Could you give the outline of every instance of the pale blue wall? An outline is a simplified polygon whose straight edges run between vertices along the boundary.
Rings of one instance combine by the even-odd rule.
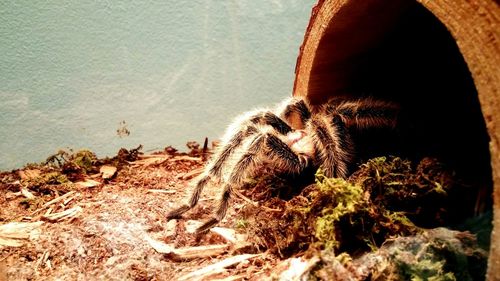
[[[114,155],[120,147],[133,147],[142,143],[146,150],[159,149],[171,144],[184,150],[185,141],[191,140],[202,141],[205,136],[213,138],[220,136],[228,122],[240,112],[259,106],[272,104],[291,94],[296,59],[314,0],[173,1],[44,1],[4,1],[0,1],[0,169],[12,169],[29,162],[38,162],[61,148],[90,148],[100,156]],[[131,136],[120,138],[116,132],[122,120],[126,121]]]

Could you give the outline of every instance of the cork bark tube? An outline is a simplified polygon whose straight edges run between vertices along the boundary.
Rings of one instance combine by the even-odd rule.
[[[380,50],[388,46],[393,46],[402,40],[385,41],[401,22],[412,18],[426,18],[415,15],[423,12],[408,12],[419,9],[424,10],[437,20],[448,33],[458,53],[457,61],[462,60],[472,86],[467,95],[477,100],[477,104],[469,103],[469,107],[476,107],[484,128],[488,168],[486,170],[493,186],[488,195],[493,194],[493,227],[488,265],[487,280],[500,280],[500,38],[500,4],[493,0],[416,0],[320,0],[313,9],[311,17],[297,61],[294,91],[294,96],[307,96],[312,103],[321,103],[332,97],[352,96],[356,92],[372,93],[388,98],[398,99],[398,95],[405,95],[403,82],[395,81],[399,89],[388,84],[382,87],[384,76],[378,74],[377,65],[389,74],[398,76],[398,72],[408,71],[408,76],[414,77],[415,84],[408,86],[409,91],[415,85],[420,86],[420,80],[431,79],[424,68],[412,72],[411,63],[419,63],[411,58],[427,47],[433,49],[435,38],[415,49],[405,52],[395,48],[403,60],[407,57],[408,69],[391,70],[392,65],[404,68],[405,64],[395,62],[384,69],[385,59],[390,59],[391,55]],[[440,89],[444,94],[443,89],[456,82],[467,79],[450,78],[451,83]],[[446,99],[453,105],[454,95],[449,93]],[[422,96],[427,99],[439,99],[439,93],[432,96]],[[415,32],[419,27],[408,28],[406,33]],[[443,57],[437,55],[429,59],[436,61]],[[389,94],[383,95],[385,86]],[[433,80],[430,86],[440,83]],[[463,147],[461,151],[466,151],[470,147]],[[453,71],[455,67],[451,67],[445,70]],[[440,71],[443,76],[449,71]],[[458,86],[454,91],[462,91]],[[370,80],[370,75],[377,78]],[[429,72],[433,71],[430,65]]]

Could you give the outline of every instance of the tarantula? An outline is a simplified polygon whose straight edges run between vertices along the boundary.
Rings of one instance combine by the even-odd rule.
[[[282,170],[293,173],[299,173],[309,165],[322,169],[326,176],[344,178],[348,177],[348,167],[354,160],[355,152],[351,132],[370,128],[391,127],[395,126],[396,118],[399,108],[396,104],[368,98],[348,101],[331,101],[321,106],[312,106],[304,99],[299,97],[286,100],[274,110],[265,109],[255,110],[242,115],[228,128],[219,148],[205,168],[203,173],[194,181],[195,185],[189,202],[170,212],[167,216],[168,220],[179,217],[196,205],[204,187],[211,182],[221,184],[223,188],[218,207],[213,217],[198,228],[196,232],[204,232],[219,223],[224,217],[229,205],[229,201],[234,189],[242,185],[244,179],[253,175],[258,165],[268,162]]]

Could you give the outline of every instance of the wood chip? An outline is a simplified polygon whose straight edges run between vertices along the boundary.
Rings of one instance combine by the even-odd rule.
[[[82,210],[81,206],[76,206],[76,207],[60,212],[42,216],[42,219],[47,220],[51,222],[57,222],[65,219],[69,219],[77,216]]]
[[[204,167],[200,168],[199,168],[186,173],[180,174],[176,177],[177,179],[188,180],[193,178],[199,175],[204,171]]]
[[[237,232],[233,229],[226,228],[220,227],[214,227],[210,229],[210,232],[218,235],[224,239],[228,242],[230,242],[232,245],[231,249],[233,253],[238,252],[236,253],[241,253],[247,251],[253,247],[251,243],[247,241],[247,235],[243,234],[235,233]]]
[[[23,196],[21,192],[6,192],[5,195],[5,199],[9,200],[20,196]]]
[[[237,241],[236,236],[236,232],[235,230],[221,227],[214,227],[209,230],[214,233],[215,233],[223,238],[227,241],[233,243],[234,243]]]
[[[172,190],[156,189],[148,189],[147,192],[150,193],[158,193],[173,194],[177,192],[176,190]]]
[[[97,187],[98,186],[102,184],[98,181],[96,181],[91,179],[87,179],[84,181],[74,183],[82,187],[87,188]]]
[[[146,235],[145,239],[153,249],[159,253],[167,254],[172,253],[175,249],[171,244],[167,244],[153,239],[150,237]]]
[[[197,228],[201,226],[204,223],[199,221],[193,220],[189,220],[184,223],[185,231],[188,233],[193,234],[195,233]]]
[[[228,258],[190,273],[180,277],[178,280],[180,281],[185,280],[206,278],[212,275],[220,273],[224,271],[228,267],[235,265],[249,259],[251,259],[261,255],[259,254],[242,254],[244,255],[239,255]]]
[[[146,236],[146,240],[153,249],[160,253],[165,254],[175,260],[189,260],[197,258],[204,258],[216,256],[220,255],[224,253],[229,249],[229,245],[225,244],[221,244],[201,246],[178,248],[173,247],[171,244],[167,244],[153,239],[150,237]]]
[[[176,234],[176,230],[177,220],[174,219],[167,222],[165,226],[165,236],[167,237],[174,236]]]
[[[194,157],[183,155],[181,156],[175,156],[174,158],[170,159],[169,158],[169,162],[186,161],[202,162],[202,158],[200,157]]]
[[[280,280],[302,280],[303,277],[320,261],[319,257],[315,256],[312,259],[303,261],[301,258],[293,258],[289,259],[288,263],[289,265],[287,270],[283,271],[280,275]]]
[[[100,169],[101,177],[104,179],[108,179],[112,178],[115,174],[117,170],[117,168],[113,166],[109,165],[104,165],[100,167]]]
[[[50,259],[47,259],[45,263],[46,264],[46,268],[50,270],[54,269],[52,267],[52,265]]]
[[[40,234],[40,227],[44,222],[12,222],[0,226],[0,248],[3,246],[7,246],[18,247],[23,245],[26,240],[31,239],[36,239]]]
[[[217,256],[222,254],[226,252],[229,248],[229,244],[217,244],[213,245],[199,246],[191,247],[187,247],[175,249],[172,253],[174,258],[182,260],[187,260],[197,258],[204,258]]]
[[[36,197],[26,188],[28,187],[22,186],[20,189],[21,194],[28,199],[33,199]]]
[[[135,161],[131,164],[134,166],[144,166],[157,165],[162,163],[170,158],[169,156],[161,155],[153,155],[153,156],[143,159]]]
[[[145,154],[143,155],[138,155],[138,158],[141,159],[157,158],[162,157],[168,157],[168,155],[162,154]]]
[[[233,244],[238,245],[238,247],[244,247],[248,246],[247,240],[247,236],[243,234],[237,234],[235,230],[227,228],[221,227],[214,227],[210,229],[210,232],[214,233],[220,236],[227,241]],[[196,232],[197,228],[201,226],[203,223],[199,221],[193,220],[187,220],[184,225],[186,232],[192,234]]]

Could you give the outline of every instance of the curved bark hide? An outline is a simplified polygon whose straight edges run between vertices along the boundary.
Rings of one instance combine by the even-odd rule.
[[[312,103],[320,104],[328,99],[358,96],[367,94],[400,102],[408,109],[409,115],[422,117],[422,124],[409,122],[408,139],[416,139],[415,144],[404,148],[415,156],[437,153],[455,163],[459,170],[472,171],[470,175],[486,193],[481,200],[487,202],[493,193],[493,228],[487,280],[500,280],[500,25],[500,8],[498,2],[493,0],[416,0],[320,0],[314,8],[297,61],[294,88],[294,96],[307,96]],[[429,136],[436,136],[433,142],[427,140]],[[477,196],[481,197],[481,190]]]

